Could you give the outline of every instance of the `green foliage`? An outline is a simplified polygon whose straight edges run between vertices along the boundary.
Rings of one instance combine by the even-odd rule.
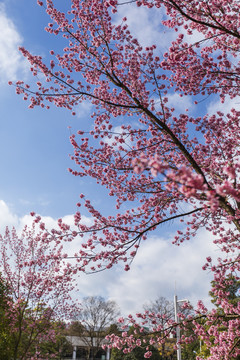
[[[118,325],[114,323],[115,324],[112,324],[106,329],[105,336],[107,335],[114,334],[118,335],[122,333],[121,332],[118,327]]]
[[[167,340],[166,338],[166,342],[160,345],[159,352],[161,359],[162,360],[172,360],[177,358],[176,353],[175,345],[177,340],[168,338]],[[183,359],[185,360],[185,358]]]
[[[11,359],[12,355],[12,338],[10,335],[10,321],[8,315],[8,310],[11,305],[11,300],[9,295],[9,291],[7,285],[4,280],[0,273],[0,360],[7,360]]]
[[[200,341],[201,340],[197,339],[188,344],[182,344],[181,347],[182,358],[185,360],[192,360],[196,358],[196,355],[200,355]]]
[[[73,321],[68,327],[67,334],[73,336],[82,336],[84,335],[85,329],[83,325],[80,321]]]
[[[207,348],[206,344],[202,343],[204,344],[201,343],[201,347],[197,353],[197,355],[201,357],[202,358],[207,359],[210,355],[210,351],[208,347]]]

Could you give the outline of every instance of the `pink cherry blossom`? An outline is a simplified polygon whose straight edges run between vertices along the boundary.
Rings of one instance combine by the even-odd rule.
[[[149,234],[165,222],[182,221],[173,243],[178,245],[196,235],[199,229],[204,228],[215,237],[214,242],[221,250],[221,257],[215,265],[208,259],[203,268],[211,270],[215,282],[212,291],[223,311],[222,317],[214,310],[208,311],[200,301],[194,315],[190,320],[194,326],[195,337],[200,337],[210,352],[209,360],[226,360],[239,357],[239,307],[229,301],[226,291],[231,274],[239,281],[240,197],[240,168],[239,164],[240,114],[237,107],[225,112],[217,111],[213,114],[207,114],[202,103],[207,97],[227,105],[228,98],[237,102],[240,92],[240,66],[239,59],[240,37],[240,3],[236,0],[183,1],[179,0],[138,0],[135,5],[153,9],[160,14],[159,19],[164,19],[160,27],[164,33],[164,28],[172,29],[176,36],[164,54],[155,44],[145,47],[130,33],[125,16],[121,24],[116,24],[113,18],[120,6],[117,1],[73,0],[68,14],[59,11],[51,0],[37,2],[45,7],[50,20],[45,30],[54,36],[62,37],[66,45],[60,54],[52,50],[50,64],[45,64],[41,56],[33,55],[23,47],[19,49],[30,63],[32,74],[36,79],[35,89],[21,81],[15,83],[17,93],[29,101],[29,108],[55,106],[67,109],[73,114],[80,103],[87,100],[93,107],[89,129],[82,129],[69,137],[74,150],[71,158],[75,163],[70,171],[74,176],[83,177],[88,176],[107,189],[116,204],[116,211],[109,209],[109,215],[103,214],[82,193],[74,219],[77,231],[60,221],[50,234],[60,241],[82,241],[76,256],[79,271],[101,271],[123,262],[127,271],[142,241],[147,240]],[[180,324],[170,323],[161,337],[158,333],[156,315],[144,314],[140,325],[131,317],[127,320],[142,333],[146,323],[150,322],[155,333],[151,341],[160,344],[167,338],[177,325],[184,328],[189,320],[181,318]],[[169,103],[170,96],[176,93],[182,98],[191,96],[195,106],[194,113],[199,115],[192,116],[182,108],[179,114]],[[123,338],[112,335],[107,339],[128,354],[136,345],[136,338],[131,335]],[[92,217],[91,225],[83,225],[80,204]],[[192,342],[192,337],[183,337],[180,342]],[[117,118],[121,123],[121,130],[115,131]],[[200,323],[197,319],[204,319],[207,325]],[[146,359],[152,354],[146,349]],[[41,223],[37,215],[34,223]],[[45,238],[49,239],[49,234],[45,231]],[[38,82],[39,74],[44,81]]]

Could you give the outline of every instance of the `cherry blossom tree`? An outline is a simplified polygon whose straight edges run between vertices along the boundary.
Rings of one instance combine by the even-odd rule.
[[[240,65],[238,58],[240,46],[240,3],[236,0],[183,1],[177,0],[145,0],[121,2],[116,0],[71,0],[71,7],[66,13],[57,9],[52,0],[38,1],[39,6],[44,6],[52,21],[45,28],[49,33],[62,38],[66,44],[61,55],[50,50],[52,58],[49,65],[45,64],[40,56],[33,55],[24,48],[19,49],[31,64],[32,75],[46,80],[37,80],[35,89],[21,81],[16,82],[16,92],[31,102],[29,108],[37,106],[48,108],[52,105],[68,109],[75,115],[81,102],[86,101],[91,103],[93,109],[89,129],[81,129],[70,137],[74,150],[72,158],[77,166],[69,171],[76,176],[89,176],[105,187],[116,202],[116,212],[109,215],[102,214],[82,193],[78,204],[79,210],[75,215],[76,230],[70,229],[60,220],[56,234],[63,239],[72,240],[83,236],[82,246],[76,256],[81,271],[100,271],[119,262],[125,263],[125,270],[129,270],[131,261],[136,255],[140,243],[162,224],[175,220],[180,222],[174,242],[177,246],[185,240],[189,240],[203,227],[215,236],[214,242],[223,252],[216,265],[209,256],[203,268],[212,270],[214,279],[213,293],[226,315],[223,328],[219,325],[222,321],[221,316],[213,310],[209,312],[200,301],[196,314],[199,319],[206,318],[204,325],[195,318],[182,319],[181,326],[187,321],[192,321],[195,327],[195,334],[203,340],[210,350],[210,359],[227,359],[239,356],[239,305],[230,304],[227,297],[226,284],[230,274],[239,280],[240,195],[239,128],[240,110],[235,106],[227,110],[229,102],[238,102]],[[139,40],[132,36],[125,17],[117,21],[119,7],[126,6],[128,2],[154,9],[162,14],[163,21],[159,25],[163,35],[166,28],[172,29],[176,36],[163,55],[156,44],[143,48]],[[191,96],[195,104],[196,117],[190,115],[184,104],[179,114],[169,102],[172,94],[178,94],[181,99]],[[206,113],[201,102],[207,97],[226,106],[226,112]],[[114,337],[115,345],[130,350],[141,342],[134,341],[125,334],[122,339]],[[93,218],[93,225],[82,225],[80,208],[82,203]],[[176,324],[171,323],[167,329],[153,327],[156,337],[151,341],[161,343],[164,337],[157,336],[157,332],[165,331],[165,337]],[[146,352],[145,357],[151,356],[150,352]]]
[[[44,351],[45,355],[44,359],[49,356],[50,359],[55,354],[46,354],[43,344],[50,341],[54,343],[58,334],[62,326],[62,320],[67,317],[71,310],[71,305],[70,292],[74,286],[73,281],[73,268],[65,261],[61,243],[53,238],[47,238],[40,232],[36,232],[35,227],[28,229],[27,226],[19,237],[14,228],[11,233],[7,228],[5,235],[0,237],[0,267],[3,279],[8,291],[8,306],[5,306],[4,315],[6,325],[5,330],[8,341],[9,352],[11,353],[10,358],[15,360],[36,359],[41,359]]]

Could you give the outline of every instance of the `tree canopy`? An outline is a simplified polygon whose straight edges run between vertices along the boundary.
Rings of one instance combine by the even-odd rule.
[[[4,236],[0,236],[0,267],[2,272],[0,284],[0,331],[1,335],[0,340],[0,358],[15,360],[39,359],[40,356],[51,357],[57,356],[59,352],[55,348],[53,352],[54,343],[59,343],[63,325],[62,321],[70,316],[71,308],[71,302],[70,293],[74,285],[73,270],[67,263],[65,259],[61,244],[57,241],[47,241],[39,229],[39,233],[33,224],[32,230],[26,227],[19,236],[14,228],[11,232],[7,229]]]

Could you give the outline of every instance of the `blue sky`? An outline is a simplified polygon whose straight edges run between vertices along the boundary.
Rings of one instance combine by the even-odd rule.
[[[69,140],[70,132],[88,126],[90,111],[89,105],[85,102],[78,111],[78,117],[73,117],[67,110],[52,108],[46,111],[39,108],[28,110],[28,104],[15,94],[15,89],[7,84],[9,80],[23,79],[31,83],[31,75],[28,71],[28,65],[18,51],[18,45],[23,46],[31,52],[47,57],[51,49],[61,48],[61,40],[46,33],[43,29],[49,20],[43,9],[39,7],[34,0],[0,0],[0,107],[1,111],[0,126],[0,164],[1,168],[0,185],[0,229],[3,230],[6,225],[20,226],[25,222],[29,223],[28,213],[34,211],[46,217],[49,224],[54,224],[58,217],[70,218],[75,211],[79,193],[83,193],[97,204],[101,210],[105,210],[110,206],[106,190],[97,188],[92,180],[74,177],[66,170],[74,164],[68,157],[72,150]],[[96,275],[82,277],[79,281],[80,296],[100,295],[117,300],[124,314],[141,310],[142,304],[155,298],[159,295],[172,299],[176,282],[179,296],[186,297],[194,303],[200,298],[208,299],[210,275],[200,270],[207,255],[216,255],[216,251],[209,240],[209,236],[203,229],[193,241],[183,245],[179,248],[170,245],[175,231],[169,224],[144,244],[130,272],[126,273],[120,268]],[[159,33],[159,14],[142,9],[136,14],[134,8],[128,8],[129,23],[136,36],[140,37],[144,45],[161,40],[162,52],[166,49],[169,42],[173,37],[172,32]],[[193,100],[189,97],[184,99],[186,106],[194,113]],[[171,97],[176,108],[180,107],[180,98],[176,94]],[[213,111],[222,107],[216,103],[208,103],[209,111]],[[65,0],[58,0],[58,3],[66,4]],[[122,6],[121,12],[123,16],[125,11]]]
[[[20,55],[17,63],[11,66],[17,70],[12,69],[12,74],[2,74],[1,78],[0,99],[1,112],[0,151],[1,174],[0,183],[0,195],[13,209],[17,214],[22,215],[34,209],[44,215],[49,214],[55,217],[59,217],[75,209],[76,197],[80,186],[79,179],[73,178],[67,170],[72,165],[68,155],[72,150],[69,140],[70,131],[67,126],[73,126],[76,120],[67,111],[55,109],[47,111],[36,108],[32,110],[28,109],[28,104],[15,94],[14,88],[7,85],[7,76],[10,81],[12,77],[31,81],[31,76],[27,71],[27,65]],[[8,19],[9,25],[13,27],[11,36],[15,36],[13,29],[17,32],[21,44],[35,53],[46,56],[51,46],[51,37],[43,30],[47,19],[43,10],[32,1],[5,1],[1,7]],[[12,42],[12,46],[16,52],[19,45],[11,38],[9,48]],[[16,56],[16,53],[8,55]]]

